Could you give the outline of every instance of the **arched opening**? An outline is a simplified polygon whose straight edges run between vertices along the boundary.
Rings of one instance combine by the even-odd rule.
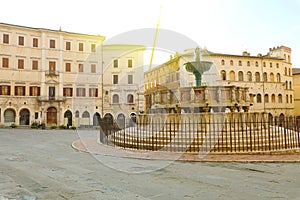
[[[49,107],[47,110],[47,124],[50,125],[57,125],[57,109],[54,107]]]
[[[134,98],[132,94],[128,94],[127,99],[127,103],[129,104],[133,104],[134,102]]]
[[[97,111],[93,116],[93,126],[100,126],[100,121],[101,117],[99,113]]]
[[[234,71],[230,71],[229,77],[230,75],[230,81],[235,81],[235,72]]]
[[[114,104],[118,104],[119,102],[119,95],[118,94],[114,94],[112,98],[112,103]]]
[[[222,80],[226,80],[226,71],[224,70],[221,71],[221,76]]]
[[[19,114],[20,118],[19,116],[19,124],[22,125],[29,125],[30,123],[30,112],[29,110],[24,108],[24,109],[21,110]]]
[[[240,71],[238,73],[238,81],[244,81],[243,73],[244,72]]]
[[[137,117],[136,113],[131,113],[130,116],[130,124],[131,126],[137,123]]]
[[[72,112],[69,110],[67,110],[64,114],[65,123],[67,124],[67,127],[72,126]]]
[[[11,125],[9,124],[15,123],[15,119],[16,115],[15,111],[12,109],[7,109],[4,113],[4,121],[6,125]]]
[[[284,125],[284,121],[285,117],[283,113],[281,113],[279,117],[279,121],[278,124],[279,126],[283,126]]]
[[[260,74],[261,73],[257,72],[255,74],[255,80],[256,82],[260,82]]]
[[[118,115],[117,118],[117,124],[120,129],[126,128],[125,127],[125,115],[122,113]]]
[[[90,124],[90,113],[88,111],[84,111],[82,115],[82,120],[80,122],[80,126],[82,126],[86,128],[88,128]]]

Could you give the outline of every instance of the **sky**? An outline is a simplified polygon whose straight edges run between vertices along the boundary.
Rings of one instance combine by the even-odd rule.
[[[149,1],[137,0],[86,0],[82,1],[74,0],[9,0],[1,3],[0,22],[38,28],[44,28],[57,30],[61,27],[63,31],[102,35],[108,40],[115,37],[120,34],[138,29],[151,28],[155,30],[159,16],[160,19],[158,37],[160,34],[160,29],[166,29],[180,34],[196,42],[198,46],[205,47],[212,52],[241,55],[243,51],[248,51],[252,55],[256,55],[259,53],[266,54],[270,48],[283,45],[292,48],[292,59],[293,67],[300,67],[300,0],[153,0]]]

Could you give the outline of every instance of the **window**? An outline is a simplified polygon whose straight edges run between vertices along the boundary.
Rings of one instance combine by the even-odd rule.
[[[244,72],[240,71],[238,73],[238,81],[243,81],[243,73]]]
[[[83,51],[83,43],[79,43],[79,51]]]
[[[96,44],[91,44],[91,52],[96,52]]]
[[[272,66],[272,62],[270,62],[270,68],[272,68],[273,64]]]
[[[242,61],[238,61],[238,65],[241,66],[242,66]]]
[[[128,59],[127,66],[128,64],[128,68],[132,68],[133,67],[133,63],[132,59]]]
[[[247,81],[252,81],[252,74],[249,70],[247,73]]]
[[[5,44],[9,44],[9,34],[3,34],[3,43]]]
[[[71,42],[67,41],[66,44],[66,50],[69,50],[67,51],[71,50]]]
[[[257,72],[255,74],[255,80],[256,82],[260,82],[260,74],[261,73]]]
[[[264,61],[263,63],[263,67],[266,67],[266,63]]]
[[[18,45],[23,46],[24,46],[24,36],[19,36],[18,39]]]
[[[68,97],[72,97],[73,95],[73,88],[63,88],[63,96]]]
[[[271,99],[272,103],[275,103],[275,94],[272,94]]]
[[[279,68],[279,63],[276,63],[276,68]]]
[[[1,85],[0,88],[0,95],[9,95],[12,93],[10,91],[12,90],[10,89],[11,87],[7,85]]]
[[[114,94],[112,100],[113,105],[114,104],[118,104],[119,102],[119,95],[118,94]]]
[[[250,66],[250,61],[247,61],[247,66]]]
[[[292,90],[292,82],[290,80],[289,85],[290,90]]]
[[[230,77],[230,81],[235,81],[235,72],[234,71],[230,71],[230,75],[229,73]]]
[[[8,68],[9,66],[9,58],[2,58],[2,67],[4,68]]]
[[[267,73],[265,71],[263,74],[263,81],[266,82],[267,82]]]
[[[76,96],[79,97],[85,97],[86,96],[85,93],[85,88],[77,88],[76,91]]]
[[[90,88],[89,91],[89,97],[98,97],[98,88]]]
[[[285,84],[285,88],[287,91],[288,87],[288,81],[286,81]]]
[[[233,60],[230,60],[230,65],[233,66]]]
[[[282,94],[279,94],[278,97],[278,103],[282,103]]]
[[[289,103],[288,95],[286,95],[286,103]]]
[[[38,61],[36,60],[32,60],[32,70],[38,70]]]
[[[257,94],[257,103],[262,103],[261,94]]]
[[[91,64],[91,73],[96,73],[96,64]]]
[[[24,69],[24,59],[18,59],[18,69]]]
[[[133,75],[128,75],[128,84],[133,84]]]
[[[272,82],[273,84],[274,80],[274,74],[272,73],[270,73],[270,82]]]
[[[265,94],[264,98],[264,102],[267,103],[269,103],[269,98],[268,94]]]
[[[277,73],[276,78],[277,82],[281,82],[281,78],[279,73]]]
[[[65,72],[71,72],[71,63],[65,63]]]
[[[290,68],[288,69],[289,75],[290,77],[291,75],[291,69]]]
[[[83,64],[79,64],[78,67],[78,72],[83,72],[84,71],[83,68]]]
[[[54,39],[50,39],[50,48],[55,48],[55,40]]]
[[[293,97],[294,96],[290,95],[290,103],[293,103]]]
[[[288,61],[290,64],[291,60],[290,55],[288,55]]]
[[[55,73],[56,69],[56,62],[54,61],[49,61],[49,73]]]
[[[38,47],[38,38],[33,38],[33,47]]]
[[[36,86],[30,86],[29,91],[30,89],[30,96],[40,96],[40,87]]]
[[[221,60],[221,65],[225,65],[225,61],[223,60]]]
[[[77,111],[79,110],[75,111],[75,118],[79,118],[79,111]]]
[[[258,61],[256,61],[255,64],[256,67],[259,67]]]
[[[118,68],[118,59],[115,59],[113,62],[113,64],[114,68]]]
[[[134,100],[134,98],[132,94],[128,94],[127,99],[127,103],[129,104],[133,104],[134,102],[133,98]]]
[[[285,75],[287,75],[287,68],[285,66]]]
[[[222,80],[226,80],[226,71],[222,70],[221,72],[221,76]]]
[[[25,96],[25,86],[15,86],[15,96]]]
[[[118,75],[113,75],[113,84],[118,84]]]

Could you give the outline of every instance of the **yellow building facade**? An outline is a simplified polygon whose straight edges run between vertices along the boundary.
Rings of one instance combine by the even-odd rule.
[[[293,80],[294,96],[294,115],[298,117],[300,116],[300,68],[293,68]]]

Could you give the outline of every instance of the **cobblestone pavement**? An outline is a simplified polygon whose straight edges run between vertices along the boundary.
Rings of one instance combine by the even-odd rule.
[[[213,162],[178,162],[173,160],[181,154],[167,160],[152,160],[144,152],[125,151],[130,154],[139,154],[149,159],[139,159],[127,158],[117,155],[110,155],[112,150],[104,146],[95,149],[97,144],[95,139],[97,131],[45,130],[0,129],[0,200],[22,200],[47,199],[54,200],[73,199],[77,200],[94,199],[123,199],[127,200],[142,199],[251,199],[299,199],[300,175],[299,163],[292,163],[299,160],[294,158],[293,162],[287,163],[256,162],[252,163],[244,162],[218,162],[221,156]],[[72,142],[81,139],[79,143],[90,141],[91,150],[104,151],[101,153],[84,153],[71,147]],[[281,156],[286,159],[292,155]],[[118,152],[125,152],[120,148]]]

